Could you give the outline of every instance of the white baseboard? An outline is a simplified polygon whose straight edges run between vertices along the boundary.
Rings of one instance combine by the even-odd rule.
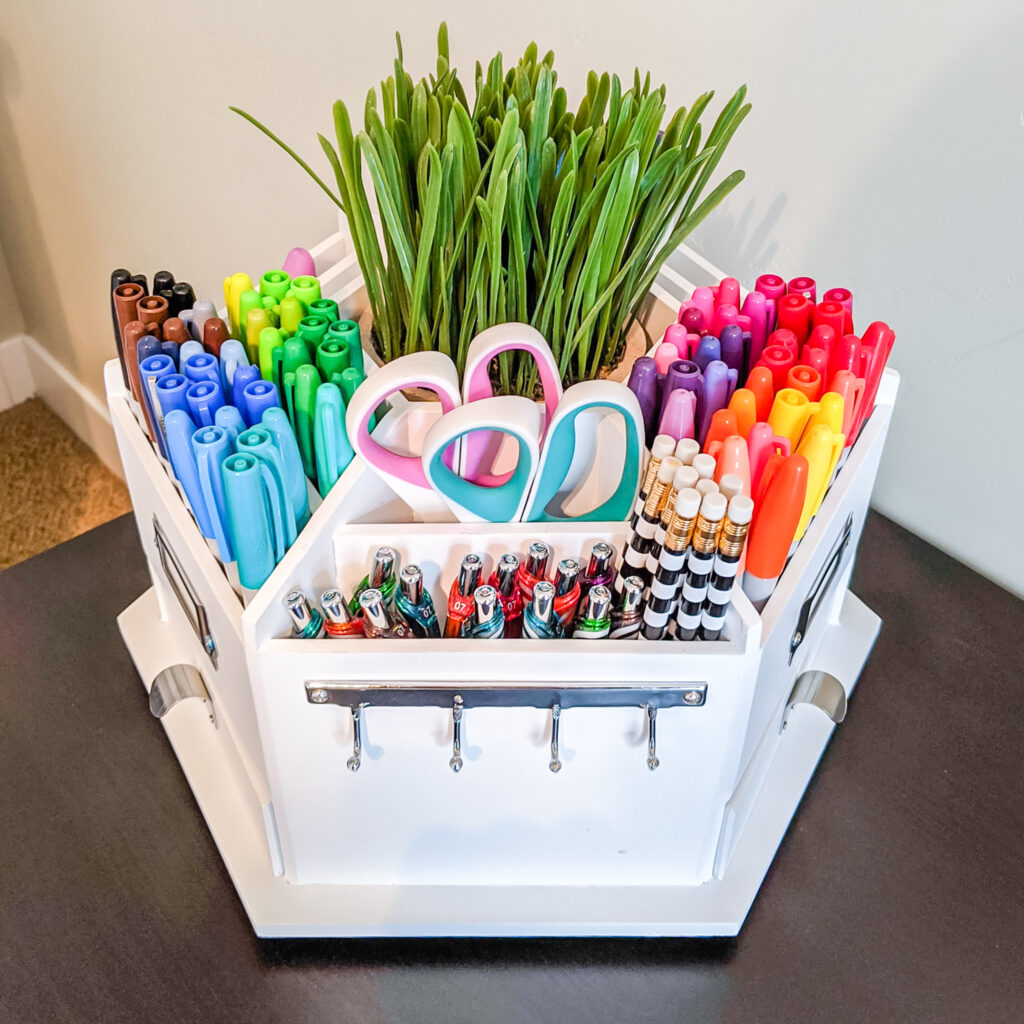
[[[41,398],[97,455],[110,470],[123,479],[123,470],[109,413],[105,403],[76,378],[31,336],[21,334],[0,343],[0,411],[35,396]]]

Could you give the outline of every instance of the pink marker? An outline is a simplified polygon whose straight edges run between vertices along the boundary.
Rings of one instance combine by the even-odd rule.
[[[716,337],[721,338],[721,333],[724,327],[737,323],[739,312],[737,307],[732,304],[721,304],[715,309],[712,321],[711,334]]]
[[[688,359],[692,358],[689,353],[691,348],[689,340],[690,336],[685,327],[681,324],[677,323],[669,325],[663,338],[663,343],[668,343],[673,345],[677,350],[679,354],[678,358],[684,359]],[[659,372],[663,372],[659,368]]]
[[[666,340],[659,343],[654,353],[654,358],[658,374],[664,374],[672,363],[681,358],[681,354],[677,348],[672,342]]]
[[[800,347],[797,337],[791,330],[782,328],[772,332],[767,339],[766,346],[780,345],[790,350],[795,357],[798,356]]]
[[[297,247],[290,250],[282,266],[283,271],[293,278],[301,276],[316,276],[316,270],[313,258],[307,249]]]
[[[728,474],[738,476],[742,483],[741,493],[748,497],[751,497],[751,484],[749,450],[747,441],[739,435],[730,435],[723,440],[717,454],[715,473],[713,479],[721,485],[722,477]]]
[[[790,441],[786,438],[776,436],[771,426],[763,422],[757,422],[751,428],[747,438],[751,490],[751,494],[756,493],[764,470],[771,456],[775,454],[786,456],[790,454]]]
[[[692,297],[692,304],[695,308],[699,309],[702,314],[705,327],[709,327],[713,322],[715,306],[714,295],[711,288],[707,287],[699,287],[694,290]]]
[[[830,289],[824,293],[823,302],[837,302],[846,309],[848,316],[844,321],[843,333],[846,334],[854,333],[853,322],[853,299],[852,292],[846,288],[839,287]]]
[[[832,379],[839,370],[848,370],[858,377],[863,376],[860,372],[861,358],[861,340],[855,335],[846,335],[835,343],[830,359],[828,376]]]
[[[764,295],[766,299],[776,302],[786,294],[786,283],[782,278],[777,275],[771,274],[765,274],[758,277],[754,289]]]
[[[730,305],[738,308],[740,304],[740,287],[739,282],[735,278],[727,277],[722,280],[718,288],[717,301],[718,306],[726,305]]]
[[[787,294],[799,294],[804,296],[812,303],[816,303],[816,281],[812,278],[804,276],[799,276],[790,280],[787,285]]]
[[[768,333],[767,326],[767,301],[763,294],[755,290],[747,294],[742,307],[742,314],[750,320],[751,345],[749,357],[749,366],[756,364],[765,345]]]

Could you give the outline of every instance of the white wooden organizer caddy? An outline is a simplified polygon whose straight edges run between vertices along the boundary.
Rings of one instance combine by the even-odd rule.
[[[259,936],[602,935],[720,935],[737,933],[874,642],[880,622],[847,588],[899,381],[887,370],[872,415],[760,617],[737,587],[723,642],[291,640],[281,597],[296,585],[313,597],[334,584],[350,592],[381,542],[422,565],[437,608],[463,554],[473,551],[495,557],[543,538],[558,557],[582,555],[597,538],[621,545],[625,524],[411,524],[408,504],[355,459],[259,592],[243,596],[200,533],[172,476],[148,440],[114,360],[105,367],[108,401],[153,585],[118,618],[122,634]],[[725,276],[684,246],[657,277],[644,322],[657,339],[694,286]],[[313,250],[324,293],[356,320],[364,311],[365,295],[351,243],[341,231]],[[437,413],[433,406],[396,397],[374,436],[392,448],[409,450]],[[592,507],[612,485],[584,452],[570,470],[565,508]],[[598,440],[604,453],[617,443],[612,434]]]

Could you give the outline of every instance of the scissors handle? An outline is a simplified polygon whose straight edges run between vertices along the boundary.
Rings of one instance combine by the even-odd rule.
[[[423,443],[422,466],[426,478],[461,522],[514,522],[520,519],[540,457],[540,410],[532,400],[512,395],[482,399],[459,407],[444,415],[428,430]],[[518,443],[518,454],[515,466],[506,482],[495,486],[482,486],[458,476],[444,464],[443,454],[454,443],[479,431],[488,431],[511,435]]]
[[[448,413],[462,403],[456,367],[450,358],[440,352],[422,352],[400,357],[385,365],[361,383],[348,402],[345,419],[346,432],[353,450],[372,468],[386,480],[393,478],[420,488],[429,489],[430,485],[425,476],[420,455],[403,456],[384,447],[370,437],[370,420],[378,406],[390,396],[403,389],[419,387],[432,391],[439,396],[442,414]]]
[[[561,374],[549,345],[538,330],[526,323],[504,323],[487,328],[474,338],[468,349],[463,380],[463,400],[466,404],[492,397],[493,393],[489,370],[491,361],[499,354],[509,351],[525,351],[535,359],[542,388],[545,407],[544,425],[550,425],[562,396]],[[466,438],[461,446],[460,475],[477,483],[492,485],[503,483],[509,477],[489,473],[500,445],[500,434],[480,432]],[[541,437],[542,442],[545,428],[542,424]]]

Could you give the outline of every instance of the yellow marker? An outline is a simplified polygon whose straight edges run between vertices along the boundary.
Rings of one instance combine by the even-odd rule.
[[[810,402],[806,395],[794,388],[783,388],[776,393],[767,422],[773,429],[776,436],[787,438],[790,442],[792,450],[796,449],[809,417],[819,409],[819,404]]]
[[[262,307],[250,309],[246,314],[245,331],[245,344],[250,363],[254,365],[259,364],[259,342],[261,331],[266,328],[274,326],[269,311]]]
[[[297,332],[299,323],[306,314],[306,307],[299,298],[289,295],[281,301],[279,309],[280,323],[280,329],[290,335]]]
[[[797,450],[797,454],[803,455],[808,465],[808,478],[806,495],[801,516],[794,535],[794,540],[801,540],[811,518],[817,511],[825,495],[827,488],[844,447],[845,435],[834,431],[825,424],[818,424],[807,431]]]
[[[803,437],[806,437],[812,428],[820,424],[826,425],[836,433],[843,432],[844,401],[842,395],[836,392],[827,392],[819,399],[819,409],[810,416],[804,429]]]
[[[727,408],[736,415],[738,434],[746,439],[750,429],[757,420],[756,399],[754,392],[746,388],[738,388],[733,394]]]
[[[242,292],[254,289],[251,280],[248,274],[240,272],[224,279],[224,292],[229,321],[229,331],[232,338],[242,340],[241,327],[239,320],[239,303]]]

